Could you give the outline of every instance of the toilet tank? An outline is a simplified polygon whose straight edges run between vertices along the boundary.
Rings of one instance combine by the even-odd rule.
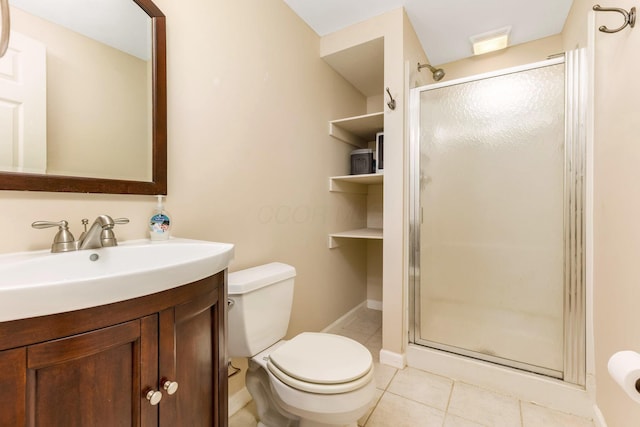
[[[294,280],[296,272],[294,267],[286,264],[276,262],[234,272],[228,274],[228,296],[230,301],[228,311],[228,322],[229,328],[228,351],[230,357],[252,357],[282,339],[287,332],[291,311],[293,296]]]

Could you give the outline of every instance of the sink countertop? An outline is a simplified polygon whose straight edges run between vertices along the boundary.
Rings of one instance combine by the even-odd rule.
[[[233,258],[234,244],[175,238],[165,241],[152,242],[148,239],[121,242],[119,246],[54,254],[47,250],[0,255],[0,322],[58,313],[102,305],[139,297],[170,289],[208,277],[225,269]]]

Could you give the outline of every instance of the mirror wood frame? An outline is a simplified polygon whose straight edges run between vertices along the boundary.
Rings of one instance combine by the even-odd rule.
[[[167,105],[166,82],[166,21],[165,16],[151,0],[132,0],[150,16],[152,28],[153,93],[152,106],[152,181],[136,181],[100,178],[6,172],[0,172],[0,190],[15,190],[89,193],[163,195],[167,195]]]

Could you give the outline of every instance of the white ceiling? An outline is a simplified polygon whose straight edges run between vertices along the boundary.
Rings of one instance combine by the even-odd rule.
[[[510,44],[514,45],[561,33],[573,0],[324,0],[284,0],[316,33],[322,36],[397,8],[404,7],[428,57],[433,66],[472,56],[470,36],[487,32],[508,26],[512,26]]]

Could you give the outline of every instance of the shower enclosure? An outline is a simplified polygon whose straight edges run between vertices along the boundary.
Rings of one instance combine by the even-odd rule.
[[[557,58],[525,66],[453,81],[411,89],[411,169],[410,250],[411,304],[410,338],[412,343],[583,384],[585,351],[583,223],[584,134],[582,127],[581,99],[584,95],[580,81],[582,53],[576,51]]]

